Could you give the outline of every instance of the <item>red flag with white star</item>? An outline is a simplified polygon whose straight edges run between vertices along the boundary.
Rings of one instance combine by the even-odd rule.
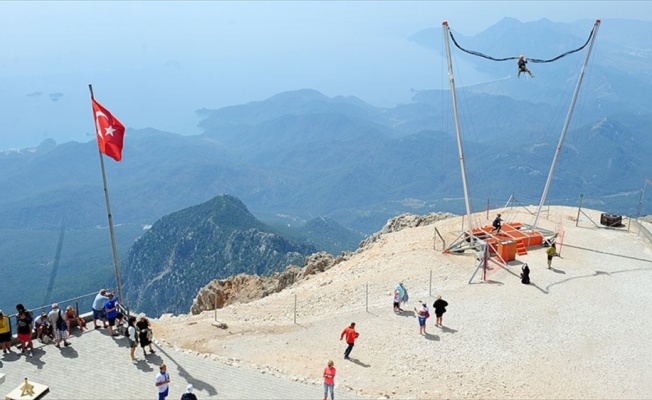
[[[112,158],[117,161],[120,161],[122,157],[123,140],[125,129],[121,122],[117,119],[105,108],[92,98],[92,105],[95,122],[97,140],[100,152]]]

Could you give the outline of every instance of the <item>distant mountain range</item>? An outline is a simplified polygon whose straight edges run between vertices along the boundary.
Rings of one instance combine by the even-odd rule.
[[[105,160],[114,222],[124,230],[119,251],[124,257],[130,244],[143,233],[139,228],[153,223],[162,217],[226,194],[241,200],[256,218],[274,229],[299,237],[312,230],[308,221],[329,221],[339,227],[332,232],[354,231],[341,242],[332,236],[314,240],[312,244],[334,252],[352,248],[362,236],[377,231],[388,219],[404,212],[423,213],[434,211],[464,212],[459,159],[449,91],[416,90],[412,102],[389,108],[377,108],[353,97],[329,97],[309,89],[282,93],[265,100],[213,110],[200,109],[202,135],[184,136],[151,129],[128,129],[121,163]],[[575,205],[581,192],[586,206],[620,214],[635,214],[643,179],[652,177],[652,139],[647,131],[652,122],[652,109],[648,94],[652,85],[652,45],[642,37],[652,24],[615,20],[602,25],[548,197],[550,204]],[[472,209],[503,206],[510,196],[518,203],[538,204],[579,74],[583,53],[574,54],[554,63],[530,65],[537,78],[515,78],[516,63],[495,63],[454,50],[457,58],[496,78],[474,86],[464,86],[464,75],[456,75],[461,129]],[[75,256],[61,260],[71,271],[86,267],[91,259],[95,267],[111,268],[108,233],[97,229],[107,223],[96,142],[56,144],[49,139],[36,148],[0,153],[0,230],[4,261],[0,273],[8,273],[7,265],[29,272],[42,271],[39,263],[52,262],[60,227],[90,234],[94,243],[106,238],[107,254],[90,254],[86,242],[67,236],[63,249],[75,248]],[[507,20],[471,38],[455,35],[462,46],[502,56],[525,53],[529,57],[547,58],[585,43],[593,23],[558,24],[543,20],[526,24]],[[416,33],[410,40],[423,46],[432,46],[424,38],[441,37],[441,31]],[[35,249],[29,260],[12,250],[17,247]],[[48,232],[47,242],[25,231]],[[642,213],[652,213],[651,200],[645,200]],[[522,32],[546,32],[536,36],[536,48],[531,37]]]

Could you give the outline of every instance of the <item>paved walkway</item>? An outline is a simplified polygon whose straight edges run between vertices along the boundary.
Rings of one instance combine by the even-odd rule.
[[[34,357],[17,356],[16,347],[12,347],[13,354],[0,356],[0,373],[6,374],[6,381],[0,385],[1,398],[20,385],[25,378],[49,386],[50,392],[44,396],[44,400],[67,399],[157,399],[157,391],[153,383],[160,364],[166,363],[171,379],[169,400],[179,399],[188,383],[193,384],[195,394],[201,399],[299,399],[322,398],[322,386],[297,382],[262,373],[254,369],[220,364],[211,358],[155,346],[156,353],[143,358],[141,348],[137,349],[140,361],[137,365],[131,364],[126,337],[111,338],[105,329],[92,330],[71,339],[72,347],[56,349],[53,344],[45,345],[35,341]],[[337,388],[335,393],[339,399],[362,399]]]

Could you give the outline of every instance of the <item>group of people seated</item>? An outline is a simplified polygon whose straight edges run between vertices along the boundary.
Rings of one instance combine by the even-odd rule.
[[[35,318],[33,323],[34,325],[33,329],[36,334],[36,339],[44,343],[47,343],[55,338],[55,333],[52,324],[48,318],[48,314],[43,311]],[[68,306],[62,315],[66,325],[68,335],[71,335],[71,330],[74,324],[83,333],[86,329],[86,321],[78,315],[72,306]]]

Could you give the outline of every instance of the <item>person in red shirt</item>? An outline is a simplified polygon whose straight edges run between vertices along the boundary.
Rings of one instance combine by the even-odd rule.
[[[340,339],[341,341],[346,335],[346,342],[348,345],[345,351],[344,355],[344,359],[350,359],[349,356],[354,346],[355,340],[360,335],[355,330],[355,325],[356,325],[353,321],[349,326],[344,329],[341,334]]]
[[[326,367],[325,366],[323,375],[324,379],[324,396],[323,400],[327,400],[329,389],[330,389],[331,400],[334,400],[334,378],[336,374],[336,370],[334,367],[334,362],[331,360],[329,360]]]

